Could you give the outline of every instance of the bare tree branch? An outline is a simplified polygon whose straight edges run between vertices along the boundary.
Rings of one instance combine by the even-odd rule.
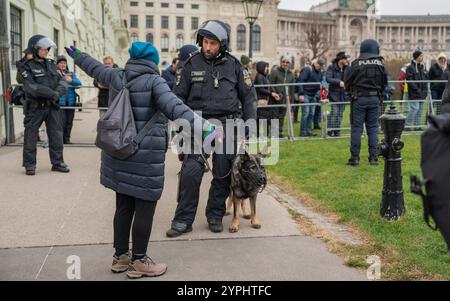
[[[317,20],[313,20],[306,28],[305,32],[306,38],[306,44],[309,49],[312,53],[312,57],[311,60],[317,59],[323,56],[330,50],[330,45],[328,40],[327,42],[327,33],[324,28],[324,27],[319,24]]]

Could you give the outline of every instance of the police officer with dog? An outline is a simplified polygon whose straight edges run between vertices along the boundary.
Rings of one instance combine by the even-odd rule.
[[[230,54],[230,32],[225,23],[215,20],[204,22],[197,34],[197,42],[201,49],[190,57],[178,70],[174,91],[193,111],[200,111],[205,119],[212,119],[219,120],[222,124],[239,119],[248,120],[256,119],[256,94],[250,74],[237,59]],[[189,154],[183,156],[183,163],[180,175],[178,198],[178,206],[170,229],[167,233],[167,237],[177,237],[185,233],[191,232],[199,201],[200,188],[205,171],[205,165],[208,154]],[[214,233],[219,233],[223,231],[223,219],[226,209],[225,203],[230,193],[231,169],[235,156],[235,152],[232,154],[213,154],[213,168],[212,173],[214,178],[211,185],[206,213],[209,229]],[[237,141],[232,141],[224,127],[225,131],[223,145],[231,142],[236,152]]]
[[[347,71],[345,75],[345,88],[350,94],[352,102],[351,107],[351,157],[348,163],[351,166],[359,166],[360,160],[361,139],[364,123],[366,126],[367,132],[369,139],[369,164],[374,165],[379,165],[377,151],[379,131],[379,110],[381,103],[382,96],[388,83],[387,75],[380,52],[380,45],[378,41],[370,39],[362,42],[360,49],[360,57],[352,62],[351,66]]]
[[[24,120],[25,130],[24,137],[23,164],[27,175],[34,176],[36,169],[36,162],[37,142],[38,132],[41,125],[45,120],[49,142],[50,157],[52,166],[52,171],[67,173],[70,171],[63,159],[63,128],[59,103],[59,97],[66,94],[67,86],[62,77],[57,71],[57,67],[54,61],[47,58],[51,48],[56,47],[55,43],[44,35],[37,35],[30,38],[28,45],[28,49],[33,55],[33,59],[26,61],[23,66],[23,85],[26,96],[27,113]]]

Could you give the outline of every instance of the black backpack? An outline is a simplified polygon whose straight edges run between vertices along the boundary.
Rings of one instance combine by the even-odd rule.
[[[125,160],[134,155],[139,148],[139,145],[150,132],[153,126],[162,114],[158,111],[138,134],[137,131],[131,104],[129,89],[139,78],[135,79],[127,84],[125,72],[123,74],[123,88],[114,99],[106,113],[99,121],[97,127],[97,136],[95,144],[107,154],[114,158],[121,160]]]
[[[450,112],[439,116],[432,116],[428,117],[430,128],[422,134],[421,149],[422,152],[421,165],[424,181],[420,181],[417,176],[411,176],[411,191],[416,194],[422,197],[424,208],[424,219],[428,226],[434,230],[439,229],[447,244],[450,253],[450,154]],[[431,225],[430,220],[430,215],[435,222],[435,226]],[[422,189],[425,188],[425,193]]]

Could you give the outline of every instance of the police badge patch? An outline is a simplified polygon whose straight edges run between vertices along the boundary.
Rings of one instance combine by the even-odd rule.
[[[250,72],[248,70],[244,69],[243,72],[244,77],[244,81],[247,86],[252,87],[253,83],[252,81]]]

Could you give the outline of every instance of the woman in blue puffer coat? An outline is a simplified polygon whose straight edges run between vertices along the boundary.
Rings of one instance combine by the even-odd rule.
[[[63,138],[64,144],[71,144],[70,137],[71,139],[71,132],[73,127],[73,123],[75,114],[75,109],[68,109],[63,107],[75,107],[77,102],[77,95],[74,89],[78,89],[82,85],[76,74],[69,72],[66,56],[59,56],[57,59],[57,64],[58,70],[61,74],[67,83],[69,87],[67,89],[67,94],[60,97],[59,104],[61,108],[63,108],[62,112],[63,134]]]
[[[65,49],[79,67],[103,86],[110,88],[110,103],[122,89],[124,85],[123,76],[129,84],[130,99],[137,131],[141,131],[147,123],[158,112],[163,113],[157,120],[151,131],[144,139],[135,154],[126,160],[115,159],[103,152],[101,158],[101,184],[116,192],[116,211],[114,221],[114,243],[115,253],[111,270],[116,273],[127,272],[128,277],[132,278],[151,277],[163,275],[167,269],[167,265],[154,263],[147,255],[147,251],[156,205],[161,197],[164,185],[165,160],[168,147],[168,139],[167,130],[168,119],[188,121],[193,129],[198,127],[203,128],[203,137],[207,146],[217,136],[218,132],[210,123],[202,119],[190,109],[172,92],[167,83],[160,75],[158,66],[159,62],[159,52],[151,43],[134,42],[129,50],[130,57],[124,69],[112,69],[72,46]],[[129,254],[130,229],[132,233],[132,250]]]

